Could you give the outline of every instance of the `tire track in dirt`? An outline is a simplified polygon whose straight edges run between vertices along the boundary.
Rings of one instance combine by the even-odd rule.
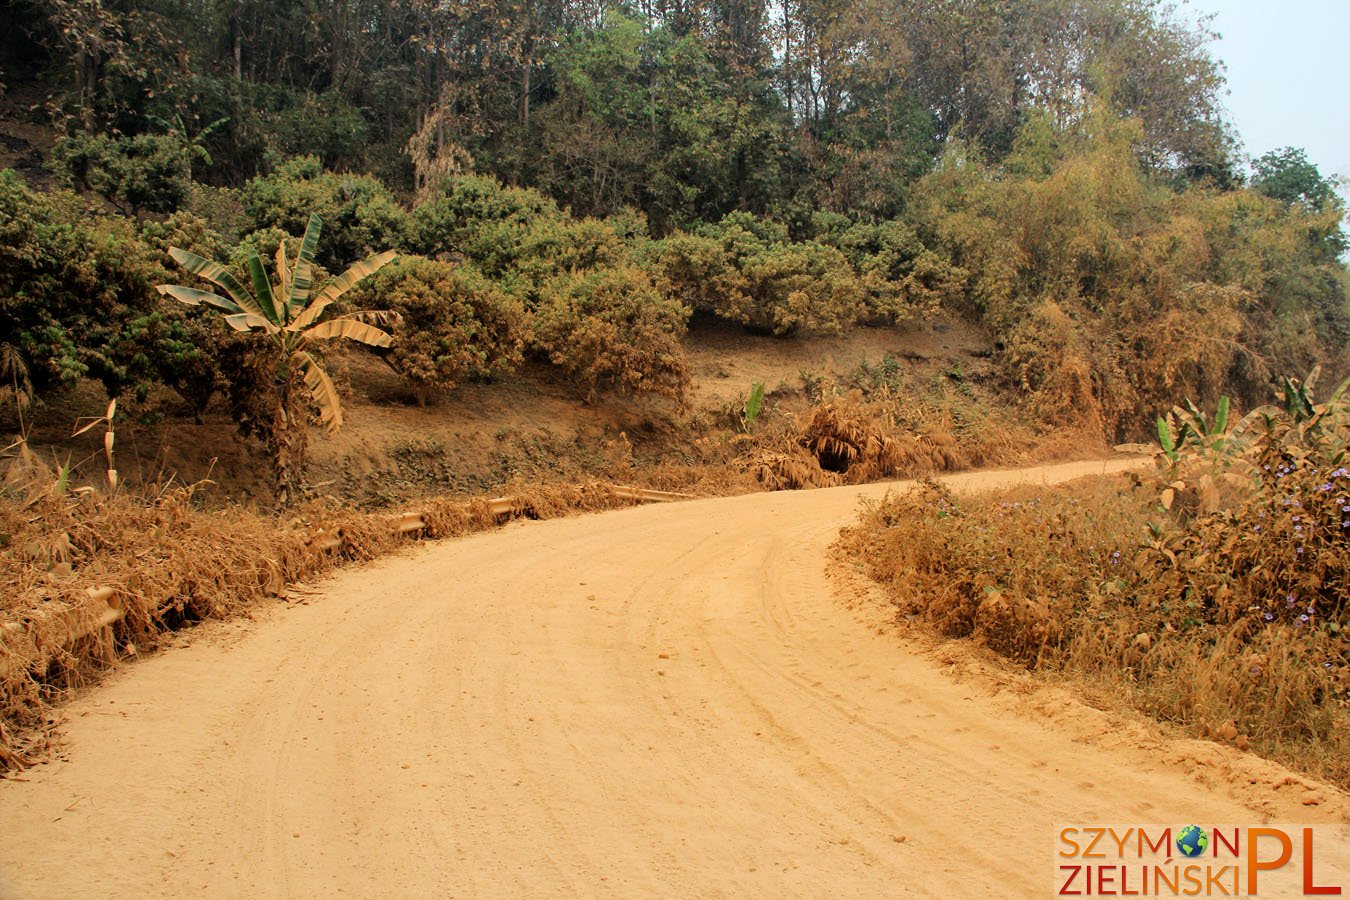
[[[1307,809],[1272,793],[1257,812],[1250,792],[1207,788],[1132,741],[1089,743],[1042,715],[1017,713],[979,684],[958,683],[841,604],[826,574],[827,548],[861,497],[879,497],[886,485],[693,502],[536,523],[423,547],[335,576],[310,601],[260,613],[258,623],[210,625],[190,645],[136,664],[67,707],[69,758],[0,784],[0,881],[18,897],[579,896],[1040,896],[1049,892],[1052,824],[1060,822],[1270,821],[1325,821],[1345,806]],[[1103,471],[1102,462],[956,477],[957,486],[1056,480]]]

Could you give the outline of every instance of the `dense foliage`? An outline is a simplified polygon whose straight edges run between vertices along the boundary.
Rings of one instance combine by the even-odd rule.
[[[207,179],[237,185],[295,154],[313,154],[332,171],[373,171],[398,190],[420,188],[472,168],[512,184],[530,184],[582,215],[609,215],[629,205],[645,210],[659,233],[742,209],[791,221],[818,209],[891,218],[904,209],[907,186],[925,174],[947,140],[958,136],[998,159],[1008,153],[1018,129],[1037,110],[1061,129],[1083,119],[1089,97],[1110,95],[1119,111],[1142,122],[1141,158],[1155,172],[1228,184],[1236,177],[1233,143],[1219,114],[1223,70],[1208,53],[1209,27],[1161,0],[976,0],[964,3],[702,0],[643,5],[591,0],[477,0],[445,5],[409,0],[287,4],[258,0],[222,4],[195,0],[17,0],[0,7],[0,63],[10,84],[40,75],[51,94],[49,108],[69,130],[114,138],[76,139],[76,146],[112,163],[144,154],[133,138],[146,133],[174,138],[151,155],[179,158],[185,172],[200,160]]]
[[[1210,404],[1227,388],[1248,408],[1267,399],[1273,371],[1305,371],[1318,359],[1330,359],[1344,372],[1350,316],[1339,253],[1342,206],[1330,201],[1324,211],[1277,200],[1252,190],[1182,189],[1151,176],[1137,161],[1138,124],[1098,112],[1083,131],[1058,135],[1059,147],[1048,146],[1050,134],[1033,122],[1018,134],[1012,154],[1002,167],[962,158],[951,158],[916,187],[916,217],[969,279],[966,301],[1003,341],[1005,369],[1043,420],[1067,424],[1086,422],[1119,439],[1139,430],[1139,410],[1163,410],[1178,393]]]
[[[359,309],[385,309],[399,316],[388,328],[394,340],[385,358],[412,388],[420,405],[468,380],[510,372],[520,361],[525,339],[523,305],[472,268],[414,256],[405,257],[366,280],[349,295],[349,301]]]
[[[77,196],[67,193],[44,194],[30,191],[12,171],[0,172],[0,330],[20,350],[38,390],[74,384],[81,376],[99,379],[111,395],[144,387],[155,380],[174,382],[187,377],[181,370],[195,366],[191,345],[196,329],[189,315],[161,309],[152,297],[152,287],[164,272],[159,255],[138,236],[134,223],[118,216],[90,216]]]
[[[527,356],[557,364],[589,394],[600,386],[678,397],[688,376],[679,341],[691,313],[786,337],[836,334],[862,324],[921,321],[942,310],[978,319],[995,339],[1003,380],[1038,421],[1121,439],[1135,436],[1179,393],[1210,404],[1224,391],[1248,409],[1266,398],[1273,374],[1323,363],[1337,376],[1350,369],[1344,206],[1330,181],[1292,147],[1257,159],[1248,187],[1217,102],[1224,86],[1205,24],[1158,0],[976,0],[968,4],[794,0],[773,6],[726,0],[651,6],[473,0],[455,6],[339,0],[323,9],[128,0],[28,0],[0,8],[0,63],[50,91],[46,109],[62,132],[50,167],[62,191],[36,194],[10,174],[0,185],[7,245],[0,253],[0,311],[40,390],[93,375],[113,394],[163,381],[200,413],[223,386],[220,361],[237,352],[192,310],[166,311],[150,294],[172,242],[238,268],[250,247],[266,258],[318,213],[327,237],[315,264],[333,273],[380,249],[416,256],[359,295],[362,305],[403,311],[402,341],[385,355],[419,400],[510,369]]]

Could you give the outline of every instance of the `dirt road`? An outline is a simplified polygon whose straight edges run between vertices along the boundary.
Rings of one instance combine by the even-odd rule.
[[[213,626],[185,646],[132,666],[67,708],[67,758],[0,784],[0,897],[467,897],[592,896],[1013,897],[1050,895],[1054,823],[1326,821],[1335,806],[1302,807],[1288,792],[1237,796],[1219,779],[1207,787],[1135,739],[1091,741],[1045,716],[1022,714],[980,683],[955,681],[933,660],[876,631],[836,595],[826,574],[827,548],[861,498],[885,491],[873,486],[701,501],[535,523],[416,549],[334,577],[312,596],[248,622]],[[1104,469],[1099,463],[953,478],[963,485],[1062,479]]]

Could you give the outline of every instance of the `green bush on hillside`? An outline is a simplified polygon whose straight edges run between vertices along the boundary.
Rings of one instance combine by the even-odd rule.
[[[274,227],[290,235],[303,234],[311,214],[318,214],[324,222],[324,240],[318,261],[331,271],[339,271],[358,260],[387,248],[403,246],[406,214],[393,195],[378,179],[368,175],[348,175],[324,171],[317,156],[300,156],[285,161],[270,174],[251,180],[242,191],[242,201],[255,229]]]
[[[1186,395],[1211,405],[1227,389],[1248,407],[1264,399],[1273,371],[1303,369],[1315,359],[1334,360],[1341,371],[1350,360],[1345,341],[1350,315],[1337,264],[1327,258],[1320,236],[1339,211],[1313,213],[1244,191],[1223,193],[1196,187],[1183,192],[1149,175],[1136,163],[1134,126],[1099,113],[1076,139],[1074,152],[1018,176],[958,155],[916,186],[915,218],[937,237],[937,249],[968,275],[961,307],[982,321],[1004,346],[1003,360],[1010,384],[1023,391],[1031,409],[1046,422],[1085,424],[1112,440],[1136,437],[1147,425],[1146,411],[1166,408],[1174,395]]]
[[[526,252],[524,246],[529,230],[538,223],[558,219],[563,215],[554,202],[536,191],[505,187],[491,177],[465,176],[446,181],[437,197],[417,205],[408,218],[408,247],[412,252],[432,258],[457,257],[469,260],[490,278],[500,279],[508,275],[518,266]]]
[[[690,382],[690,371],[680,343],[690,311],[687,307],[661,293],[644,272],[629,266],[561,274],[544,284],[540,303],[534,314],[534,342],[550,360],[582,383],[590,397],[601,384],[608,384],[625,393],[660,395],[682,400]]]
[[[525,310],[519,301],[500,290],[475,269],[408,255],[368,278],[348,295],[348,301],[358,309],[387,309],[401,317],[387,328],[394,340],[385,357],[424,405],[435,394],[446,393],[465,381],[510,372],[520,363],[526,336]]]
[[[85,375],[100,380],[111,397],[128,388],[144,389],[158,374],[128,328],[128,323],[154,311],[153,288],[163,271],[154,253],[141,242],[130,219],[99,215],[87,209],[77,196],[62,191],[45,194],[30,191],[14,172],[0,172],[0,331],[21,351],[37,389],[72,385]]]
[[[82,132],[59,140],[53,151],[53,167],[59,180],[78,190],[89,190],[99,193],[125,214],[168,213],[177,209],[187,200],[190,182],[188,175],[188,148],[181,136],[174,134],[142,134],[132,137],[116,137]]]
[[[848,259],[836,249],[813,241],[790,242],[785,225],[737,212],[690,235],[676,235],[666,240],[655,253],[655,268],[675,298],[725,319],[775,334],[836,334],[873,317],[864,286]]]
[[[221,366],[225,348],[240,339],[235,332],[220,328],[217,314],[207,306],[190,307],[160,302],[130,320],[124,330],[125,341],[141,357],[141,367],[181,396],[190,406],[199,422],[214,396],[226,390],[227,380]],[[141,228],[141,239],[158,257],[158,262],[166,275],[174,266],[167,249],[173,245],[211,260],[226,261],[231,245],[201,217],[180,211],[162,222],[147,222]]]

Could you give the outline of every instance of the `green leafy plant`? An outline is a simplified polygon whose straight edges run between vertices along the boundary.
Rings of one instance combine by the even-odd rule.
[[[742,415],[742,428],[747,433],[753,432],[756,422],[762,411],[765,393],[765,386],[763,382],[754,382],[752,386],[749,395],[744,403]]]
[[[189,133],[187,125],[180,114],[175,113],[171,120],[153,115],[148,116],[149,120],[177,138],[185,148],[184,157],[184,174],[186,181],[190,184],[193,178],[192,169],[193,158],[201,160],[207,167],[214,165],[214,161],[205,144],[205,140],[214,132],[230,121],[228,116],[218,118],[198,131],[195,135]]]
[[[421,406],[434,396],[448,392],[467,380],[482,379],[512,371],[521,361],[527,326],[523,305],[468,265],[454,265],[417,256],[404,256],[348,294],[350,304],[360,309],[379,305],[398,314],[398,321],[390,327],[395,344],[383,357],[408,386]]]
[[[300,400],[308,396],[317,407],[319,420],[330,434],[342,425],[341,404],[334,384],[312,351],[316,343],[341,337],[376,347],[388,347],[392,339],[375,324],[388,321],[389,313],[365,311],[319,321],[331,305],[362,279],[378,270],[397,257],[393,251],[376,254],[355,264],[317,289],[312,282],[315,255],[321,230],[321,218],[312,214],[293,263],[288,256],[283,242],[276,253],[276,284],[270,281],[260,257],[251,249],[245,257],[251,292],[225,267],[178,247],[169,248],[170,255],[181,267],[221,288],[226,296],[190,287],[160,284],[158,292],[192,306],[206,304],[223,311],[225,322],[237,332],[251,332],[261,337],[262,363],[254,371],[270,372],[270,382],[254,385],[252,390],[270,397],[270,421],[258,422],[273,456],[279,505],[289,504],[304,473],[305,411]]]
[[[621,393],[662,395],[683,403],[691,379],[690,368],[680,343],[690,313],[687,307],[661,294],[643,271],[625,266],[610,269],[563,274],[545,283],[544,300],[534,312],[534,343],[555,363],[585,387],[590,401],[601,383],[608,383]]]
[[[144,212],[173,212],[187,199],[191,150],[182,136],[175,133],[116,138],[95,134],[81,133],[61,139],[54,150],[54,164],[58,177],[77,189],[96,191],[125,213],[138,215]]]
[[[303,229],[312,214],[323,218],[329,239],[322,251],[317,251],[319,262],[334,271],[358,261],[380,248],[401,247],[407,214],[386,186],[374,176],[342,174],[325,171],[317,157],[303,156],[287,160],[266,176],[253,179],[242,189],[241,200],[254,229],[277,227],[292,235]]]

